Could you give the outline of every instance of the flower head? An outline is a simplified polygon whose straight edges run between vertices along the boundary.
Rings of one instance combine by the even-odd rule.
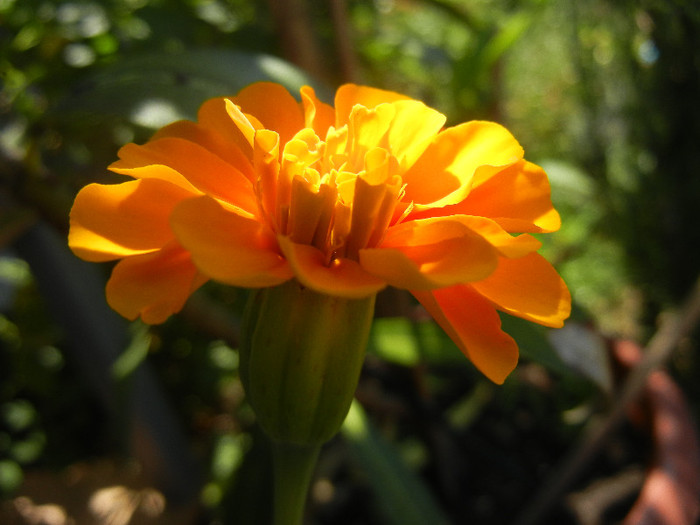
[[[132,179],[117,185],[92,184],[80,190],[71,213],[70,246],[78,256],[91,261],[119,260],[106,287],[110,305],[125,317],[157,324],[179,310],[192,292],[209,279],[236,286],[255,288],[276,286],[293,278],[319,293],[354,299],[371,296],[388,285],[410,290],[476,366],[493,381],[502,382],[518,361],[517,344],[501,330],[498,310],[548,326],[559,327],[570,312],[570,296],[563,281],[549,263],[537,253],[541,243],[530,234],[558,230],[561,220],[551,204],[548,178],[541,168],[525,160],[522,148],[507,130],[496,123],[475,121],[443,129],[446,117],[420,102],[392,92],[348,84],[337,90],[334,108],[320,101],[310,87],[301,88],[301,103],[280,85],[258,82],[233,97],[212,98],[201,107],[197,122],[179,121],[160,129],[145,145],[126,144],[110,169]]]

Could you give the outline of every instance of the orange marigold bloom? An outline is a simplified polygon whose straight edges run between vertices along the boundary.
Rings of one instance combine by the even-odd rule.
[[[547,326],[560,327],[570,311],[570,293],[553,267],[537,252],[541,243],[529,233],[557,231],[561,221],[551,202],[548,178],[541,168],[525,160],[521,146],[505,128],[492,122],[474,121],[444,129],[445,116],[422,103],[392,92],[349,84],[337,89],[334,108],[319,100],[311,87],[301,88],[301,103],[279,84],[257,82],[235,96],[210,99],[200,109],[197,122],[179,121],[160,129],[145,145],[126,144],[110,170],[134,179],[115,185],[91,184],[81,190],[72,209],[69,245],[79,257],[92,261],[119,260],[106,287],[110,306],[126,317],[158,324],[182,307],[188,296],[208,279],[240,287],[271,287],[293,278],[317,292],[350,298],[371,296],[388,285],[410,290],[469,358],[487,377],[500,384],[515,366],[518,356],[517,343],[501,330],[498,310]]]

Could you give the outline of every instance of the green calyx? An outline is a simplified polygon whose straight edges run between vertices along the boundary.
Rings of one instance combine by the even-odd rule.
[[[256,290],[252,293],[245,316],[241,345],[241,377],[249,400],[263,429],[273,441],[298,445],[320,445],[337,433],[348,412],[358,381],[373,317],[375,296],[361,299],[349,299],[321,294],[304,287],[294,279],[276,287]]]

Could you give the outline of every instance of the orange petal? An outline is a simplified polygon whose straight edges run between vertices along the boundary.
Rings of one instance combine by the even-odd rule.
[[[176,207],[171,216],[171,225],[179,241],[192,255],[192,259],[201,272],[210,278],[233,286],[252,287],[262,287],[278,285],[292,277],[291,269],[279,252],[275,236],[263,223],[225,208],[218,201],[206,196],[185,200]]]
[[[198,273],[187,252],[174,241],[163,249],[156,252],[126,258],[116,265],[106,286],[107,300],[111,307],[123,316],[131,320],[141,317],[144,322],[150,324],[158,324],[163,322],[171,315],[181,310],[188,297],[207,280]]]
[[[277,221],[276,205],[278,197],[279,173],[280,169],[279,140],[279,136],[277,132],[271,131],[266,129],[262,129],[255,132],[254,137],[254,165],[257,176],[256,188],[260,195],[260,202],[264,212],[271,221],[275,221],[275,227],[279,228]]]
[[[120,151],[121,160],[109,167],[113,171],[137,177],[160,177],[162,171],[157,169],[151,170],[151,165],[167,166],[179,174],[199,191],[225,201],[252,214],[258,213],[258,206],[251,181],[239,170],[198,144],[178,138],[160,138],[140,146],[132,144],[123,147]],[[129,169],[131,168],[142,168],[146,166],[150,169]],[[169,177],[172,182],[178,183]]]
[[[90,184],[82,189],[76,197],[70,216],[69,245],[76,255],[88,261],[103,261],[155,251],[174,239],[168,220],[169,215],[175,205],[192,194],[179,187],[164,181],[155,179],[129,181],[115,185]]]
[[[352,298],[362,298],[378,292],[386,286],[385,282],[367,273],[354,261],[344,258],[335,259],[327,266],[322,252],[313,246],[294,243],[286,236],[279,236],[278,241],[283,252],[293,269],[296,277],[302,284],[318,292],[330,295]]]
[[[495,269],[497,264],[497,253],[495,248],[482,237],[460,222],[445,218],[412,221],[400,224],[389,229],[384,240],[379,248],[360,250],[360,263],[365,270],[394,286],[412,290],[428,290],[483,279]]]
[[[309,86],[305,86],[300,89],[305,116],[305,127],[312,128],[319,137],[325,138],[328,130],[335,122],[335,109],[329,105],[324,103],[317,98],[313,89]]]
[[[173,168],[160,164],[154,164],[140,145],[130,143],[121,147],[118,153],[120,160],[114,162],[107,168],[111,171],[138,179],[156,179],[168,182],[181,188],[191,193],[201,193],[190,182]]]
[[[403,176],[406,187],[404,201],[412,201],[419,205],[434,207],[444,206],[462,201],[474,185],[486,180],[499,171],[521,159],[523,155],[522,148],[508,130],[501,126],[492,122],[472,121],[448,129],[438,134],[425,152]]]
[[[551,327],[562,327],[564,320],[570,315],[571,301],[570,294],[564,282],[550,263],[536,252],[519,259],[501,259],[497,269],[488,277],[482,281],[471,283],[474,289],[491,301],[500,309],[510,314]]]
[[[298,131],[304,127],[304,116],[299,102],[280,84],[268,82],[259,82],[244,88],[237,96],[232,98],[233,102],[239,106],[244,113],[254,115],[266,129],[274,130],[280,135],[281,143],[284,144],[291,139]]]
[[[516,342],[507,334],[501,330],[501,319],[491,303],[477,293],[468,285],[459,285],[428,292],[411,291],[415,296],[462,351],[483,374],[496,383],[501,384],[515,367],[518,360],[518,348]]]
[[[510,258],[519,258],[538,250],[541,246],[541,242],[533,236],[526,234],[515,236],[511,235],[505,230],[495,221],[485,217],[465,215],[449,215],[450,220],[457,220],[488,241],[502,256]]]
[[[336,120],[336,129],[348,123],[350,114],[352,109],[355,105],[361,105],[368,109],[372,109],[380,104],[385,103],[403,100],[411,100],[409,97],[393,92],[365,86],[360,86],[353,84],[345,84],[337,90],[335,98]]]
[[[264,129],[264,126],[252,115],[243,113],[240,107],[231,100],[226,100],[226,109],[228,114],[232,121],[239,130],[249,146],[253,146],[255,131]]]
[[[451,213],[465,213],[471,215],[479,215],[492,218],[508,231],[517,232],[550,232],[558,230],[561,224],[559,215],[553,207],[550,195],[550,185],[546,174],[541,167],[526,161],[522,161],[497,173],[493,177],[474,187],[465,200],[455,206],[445,210]]]
[[[220,97],[206,101],[200,108],[198,114],[198,120],[199,124],[211,132],[221,136],[224,142],[232,144],[239,149],[250,159],[252,159],[252,150],[249,138],[244,134],[230,113],[230,106],[231,102],[228,98]]]
[[[162,138],[181,138],[200,145],[216,155],[226,162],[244,173],[249,180],[254,180],[255,175],[250,158],[231,140],[227,140],[223,134],[217,133],[199,124],[189,121],[183,120],[172,123],[158,130],[150,140],[156,140]]]

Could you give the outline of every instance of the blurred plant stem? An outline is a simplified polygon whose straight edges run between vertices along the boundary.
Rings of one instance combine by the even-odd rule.
[[[280,52],[288,60],[318,79],[327,79],[327,72],[309,15],[309,7],[306,0],[269,0],[269,7],[279,39]]]
[[[330,6],[335,39],[339,62],[339,71],[344,82],[354,82],[359,80],[359,66],[352,38],[352,25],[348,17],[347,6],[345,0],[331,0]]]
[[[317,445],[297,445],[288,443],[274,442],[273,447],[274,493],[274,525],[302,525],[304,510],[310,484],[321,446]]]

